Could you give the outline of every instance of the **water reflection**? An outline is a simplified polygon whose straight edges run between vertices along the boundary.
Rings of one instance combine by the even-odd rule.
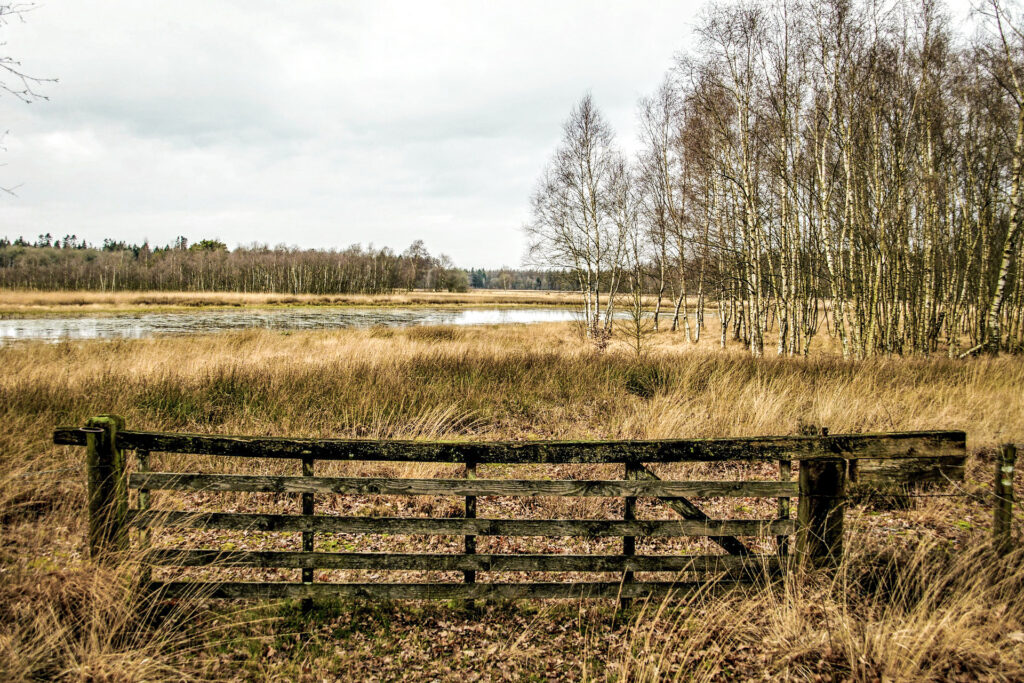
[[[287,330],[349,328],[365,328],[377,325],[400,327],[419,325],[474,325],[561,322],[578,319],[578,314],[569,309],[547,308],[523,309],[453,309],[407,308],[313,309],[292,308],[279,310],[247,311],[208,311],[202,312],[118,315],[99,317],[38,318],[0,320],[0,343],[18,340],[48,340],[110,338],[142,338],[166,334],[205,333],[252,328]]]

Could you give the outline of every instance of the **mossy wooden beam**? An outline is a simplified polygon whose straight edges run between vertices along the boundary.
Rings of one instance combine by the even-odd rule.
[[[448,554],[426,553],[338,553],[282,551],[233,551],[174,549],[157,549],[147,555],[147,562],[161,566],[180,566],[379,570],[454,571],[506,572],[517,571],[570,572],[723,572],[774,573],[783,565],[776,556],[750,555],[743,557],[726,555],[580,555],[540,554]]]
[[[665,498],[674,496],[709,497],[761,497],[796,496],[798,489],[795,482],[741,481],[585,480],[525,480],[349,478],[170,473],[134,473],[129,478],[130,488],[158,490],[226,491],[379,495],[492,496],[654,497]],[[707,517],[689,517],[681,511],[685,518],[702,519]]]
[[[150,590],[165,598],[200,597],[215,599],[241,599],[325,598],[340,597],[379,600],[404,599],[435,600],[500,599],[613,599],[623,597],[640,598],[707,588],[706,581],[690,582],[641,582],[622,584],[618,582],[554,583],[318,583],[313,584],[237,582],[220,583],[200,582],[171,582],[151,584]],[[739,581],[724,579],[715,585],[725,585]]]
[[[105,560],[111,558],[114,554],[127,548],[129,540],[126,520],[128,505],[124,453],[116,444],[116,436],[125,424],[123,418],[112,414],[90,418],[82,432],[86,440],[87,497],[88,515],[88,541],[90,556],[95,559]]]
[[[624,463],[630,461],[645,463],[695,461],[866,458],[877,459],[958,456],[965,454],[966,437],[963,431],[941,431],[815,436],[791,436],[639,441],[428,442],[424,441],[354,440],[205,435],[152,432],[122,431],[117,434],[117,446],[123,449],[230,456],[280,458],[308,458],[339,461],[408,461],[466,463]],[[54,434],[54,443],[67,445],[85,445],[85,434],[75,428],[58,428]]]

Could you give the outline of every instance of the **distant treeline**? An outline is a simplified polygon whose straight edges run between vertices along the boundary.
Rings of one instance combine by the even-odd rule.
[[[384,293],[414,289],[461,292],[472,286],[511,289],[556,289],[564,284],[564,276],[551,271],[483,270],[468,271],[455,267],[448,255],[432,255],[419,239],[403,251],[354,245],[342,250],[319,250],[251,245],[229,250],[223,241],[207,238],[192,244],[182,236],[169,245],[152,247],[147,243],[133,244],[106,238],[100,247],[92,245],[72,234],[56,239],[47,233],[34,240],[0,238],[0,287],[46,290],[99,290],[227,291],[304,294]]]
[[[171,245],[156,248],[106,239],[101,247],[93,247],[72,235],[56,240],[45,234],[35,242],[0,238],[0,286],[47,290],[106,290],[229,291],[306,294],[364,293],[385,293],[405,289],[466,291],[470,283],[466,271],[454,267],[447,255],[432,256],[420,240],[401,253],[385,248],[354,246],[341,250],[319,250],[251,245],[229,250],[223,242],[206,239],[190,245],[185,238],[179,238]]]
[[[569,271],[517,269],[473,269],[469,271],[470,287],[477,288],[515,290],[574,290],[579,288],[572,275]]]

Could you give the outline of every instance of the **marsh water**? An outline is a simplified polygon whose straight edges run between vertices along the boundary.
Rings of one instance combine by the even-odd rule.
[[[521,324],[571,321],[579,317],[572,309],[557,308],[502,309],[496,308],[453,309],[417,307],[413,308],[294,308],[263,310],[215,310],[177,313],[145,313],[84,317],[80,316],[12,319],[0,319],[0,344],[22,340],[48,340],[110,338],[142,338],[168,334],[206,333],[253,328],[297,330],[348,328],[366,328],[376,326],[401,327],[420,325],[470,325]]]

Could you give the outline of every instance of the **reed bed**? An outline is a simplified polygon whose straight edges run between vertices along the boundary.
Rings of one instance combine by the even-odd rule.
[[[248,307],[260,308],[286,306],[548,306],[576,305],[579,296],[571,292],[519,290],[488,290],[478,289],[465,292],[402,291],[389,294],[346,294],[328,295],[273,293],[162,291],[46,291],[0,288],[0,311],[7,315],[58,314],[78,312],[94,312],[155,309],[160,310],[174,309],[189,310],[208,307],[221,308]]]
[[[1024,561],[1021,550],[999,560],[988,547],[992,450],[1001,441],[1024,441],[1024,358],[961,360],[915,358],[844,361],[825,350],[806,358],[751,359],[741,348],[716,349],[717,339],[692,345],[669,333],[655,335],[639,358],[620,340],[603,352],[574,335],[569,324],[512,327],[380,329],[291,333],[260,330],[206,336],[16,345],[0,348],[0,679],[124,680],[277,678],[303,680],[436,679],[650,680],[785,677],[801,680],[1020,680],[1024,675]],[[708,590],[618,613],[611,604],[567,602],[489,604],[469,613],[445,604],[320,604],[308,619],[293,604],[223,605],[196,599],[173,605],[146,605],[134,589],[136,558],[102,569],[84,559],[82,451],[50,445],[51,429],[104,412],[122,414],[133,429],[330,437],[439,439],[658,438],[790,434],[812,423],[839,432],[964,428],[971,453],[964,497],[918,498],[910,510],[851,509],[847,555],[838,573],[809,575],[736,591]],[[274,464],[212,460],[202,466],[232,472],[271,471]],[[516,516],[559,516],[559,502],[542,498],[535,507],[503,511]],[[398,476],[434,476],[434,465],[390,466]],[[568,514],[609,515],[601,499],[588,499]],[[166,493],[166,505],[224,504],[189,496]],[[403,514],[444,514],[451,501],[438,500]],[[254,498],[228,501],[234,509],[285,504]],[[388,504],[367,498],[350,502],[364,508]]]

